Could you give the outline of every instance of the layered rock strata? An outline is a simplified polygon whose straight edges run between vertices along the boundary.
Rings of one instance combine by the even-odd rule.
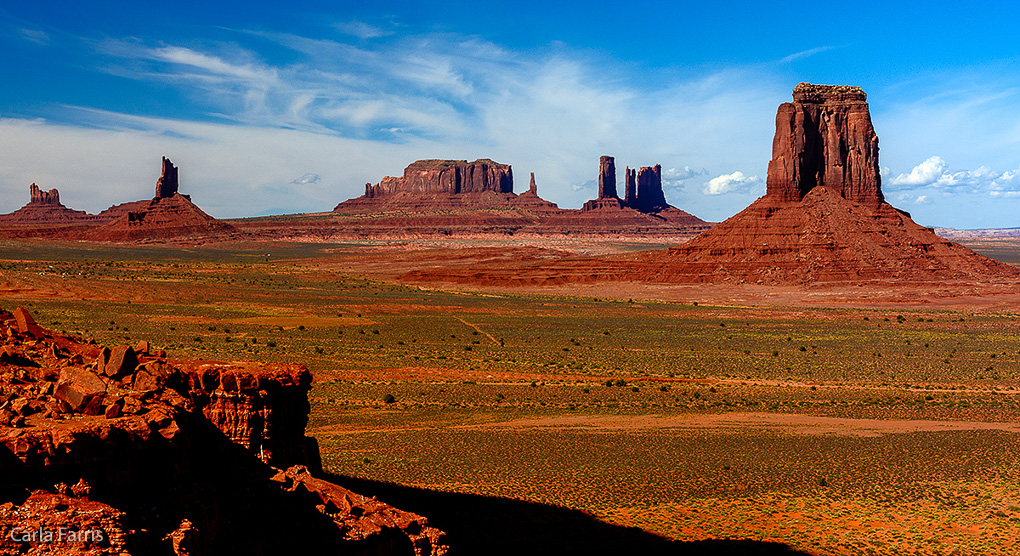
[[[0,533],[0,553],[63,554],[189,554],[194,556],[232,553],[257,554],[401,554],[420,556],[445,553],[441,532],[429,527],[425,519],[364,497],[315,476],[319,454],[304,436],[310,375],[301,365],[264,365],[256,363],[214,363],[170,358],[144,343],[110,349],[41,328],[21,308],[13,314],[0,311]],[[46,541],[9,535],[13,531],[61,528],[94,532],[87,542]]]

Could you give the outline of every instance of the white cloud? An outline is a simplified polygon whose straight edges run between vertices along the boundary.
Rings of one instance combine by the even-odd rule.
[[[910,173],[898,175],[889,182],[891,190],[915,190],[921,188],[942,190],[946,194],[964,192],[974,194],[986,194],[994,197],[1001,196],[1010,196],[1011,192],[1020,191],[1020,170],[1016,171],[997,172],[986,166],[981,166],[974,170],[966,170],[950,171],[946,162],[938,156],[932,156],[913,168]],[[927,195],[922,195],[923,199],[928,200]]]
[[[934,184],[943,176],[948,165],[939,156],[932,156],[920,164],[914,167],[909,174],[900,174],[890,181],[890,186],[903,186],[914,187]]]
[[[209,55],[186,48],[178,47],[165,47],[152,50],[151,55],[155,59],[203,70],[209,74],[229,78],[237,78],[248,82],[259,83],[267,85],[274,84],[277,79],[274,71],[264,68],[260,68],[252,64],[239,65],[230,63],[216,56]]]
[[[44,46],[50,44],[51,40],[50,36],[46,32],[37,29],[23,28],[18,28],[17,31],[20,36],[24,39],[39,45],[43,45]]]
[[[707,169],[696,170],[688,166],[684,166],[680,168],[670,168],[662,171],[663,180],[667,180],[671,182],[680,182],[695,177],[709,174]]]
[[[741,171],[737,171],[730,174],[721,175],[711,179],[705,185],[702,190],[705,195],[719,195],[736,192],[741,193],[748,193],[755,187],[761,184],[762,180],[757,176],[745,176]]]
[[[927,195],[919,195],[913,202],[913,204],[918,205],[920,205],[931,204],[931,200],[929,199]]]
[[[302,176],[290,182],[291,184],[300,185],[316,184],[320,182],[321,178],[319,174],[307,173]]]

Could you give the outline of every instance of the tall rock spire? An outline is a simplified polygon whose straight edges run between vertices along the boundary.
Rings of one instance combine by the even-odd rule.
[[[155,194],[155,198],[167,198],[171,197],[178,192],[179,183],[178,180],[178,168],[174,166],[170,159],[162,157],[162,176],[157,180]]]
[[[600,156],[600,168],[598,182],[598,199],[618,199],[616,184],[616,178],[615,159],[611,156]]]

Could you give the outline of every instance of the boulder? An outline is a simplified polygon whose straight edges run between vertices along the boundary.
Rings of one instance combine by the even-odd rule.
[[[109,358],[104,367],[103,372],[106,376],[116,379],[132,373],[138,364],[138,359],[134,349],[130,346],[123,345],[114,347],[111,351]]]
[[[13,312],[17,326],[19,332],[30,335],[36,338],[40,338],[44,335],[42,328],[38,326],[33,317],[22,307],[17,307]]]
[[[73,411],[90,414],[102,408],[102,403],[106,390],[106,383],[96,374],[81,368],[69,367],[61,370],[59,379],[53,397],[68,404]]]

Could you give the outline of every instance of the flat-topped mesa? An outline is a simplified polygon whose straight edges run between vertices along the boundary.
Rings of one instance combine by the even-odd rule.
[[[179,185],[178,174],[178,168],[174,166],[170,159],[166,157],[162,157],[162,174],[156,183],[155,196],[158,199],[171,197],[178,192]]]
[[[42,191],[34,182],[30,186],[30,205],[37,206],[41,205],[48,206],[60,206],[59,193],[56,188],[52,188],[48,191]]]
[[[630,206],[644,212],[652,212],[664,209],[669,206],[665,199],[662,188],[661,177],[661,165],[657,164],[652,167],[642,167],[637,173],[637,192],[636,197]]]
[[[776,118],[776,131],[773,143],[773,155],[768,167],[767,196],[788,201],[800,201],[811,189],[821,186],[834,191],[847,200],[874,208],[884,202],[878,159],[878,139],[872,124],[866,95],[860,87],[819,85],[800,83],[793,90],[794,102],[779,105]]]
[[[454,194],[490,192],[501,193],[513,193],[513,179],[511,166],[498,163],[488,159],[479,159],[473,162],[462,160],[419,160],[406,167],[402,177],[384,177],[378,185],[366,187],[366,198],[372,198],[400,192],[423,194]]]

